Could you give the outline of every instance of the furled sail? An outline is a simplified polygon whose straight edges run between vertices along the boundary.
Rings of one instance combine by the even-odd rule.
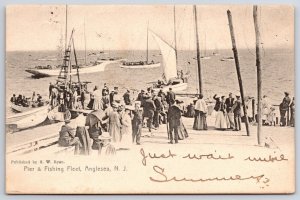
[[[166,79],[167,83],[170,79],[178,77],[177,76],[176,55],[175,49],[170,45],[159,37],[158,35],[151,31],[149,31],[154,38],[160,48],[163,60],[163,65],[165,81]]]

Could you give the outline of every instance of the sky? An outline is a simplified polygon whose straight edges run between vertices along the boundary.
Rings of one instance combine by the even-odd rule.
[[[145,50],[147,42],[147,26],[166,41],[170,44],[174,46],[174,5],[68,5],[68,29],[68,38],[73,27],[75,31],[74,36],[76,49],[82,50],[86,47],[89,50]],[[66,5],[8,5],[6,11],[6,51],[24,51],[57,50],[58,47],[64,45],[66,18]],[[253,5],[197,5],[198,30],[200,43],[200,48],[205,50],[216,49],[231,49],[231,41],[226,10],[227,12],[228,8],[232,12],[233,23],[237,45],[238,48],[255,48],[255,37],[253,17],[252,13],[253,9]],[[262,44],[266,48],[290,48],[294,46],[294,8],[291,6],[273,5],[261,5],[258,10]],[[195,36],[195,24],[192,5],[175,5],[175,12],[176,42],[178,50],[194,50],[196,47]],[[149,49],[159,49],[153,38],[149,37]]]

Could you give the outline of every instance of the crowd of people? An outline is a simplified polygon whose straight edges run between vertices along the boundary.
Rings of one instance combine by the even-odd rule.
[[[146,129],[149,135],[154,136],[155,130],[159,128],[161,124],[166,124],[169,143],[174,144],[188,137],[188,133],[182,121],[182,116],[194,117],[193,130],[208,130],[208,127],[206,118],[208,114],[209,107],[202,94],[198,95],[197,100],[187,106],[178,98],[171,88],[165,93],[162,89],[156,90],[149,88],[146,90],[141,90],[136,96],[132,91],[127,89],[123,95],[119,94],[118,87],[114,87],[112,92],[105,83],[101,91],[96,85],[91,93],[85,89],[81,97],[81,101],[82,108],[86,108],[94,110],[86,116],[82,127],[88,126],[88,129],[81,128],[76,130],[77,133],[67,134],[71,137],[65,142],[61,142],[62,145],[77,145],[79,149],[82,148],[86,149],[86,145],[81,144],[87,139],[82,139],[82,135],[91,139],[91,149],[99,149],[99,144],[103,144],[103,134],[108,133],[107,137],[117,148],[130,148],[130,145],[135,144],[140,145],[141,141],[142,131]],[[240,131],[243,116],[241,99],[239,95],[234,96],[230,92],[228,97],[215,95],[212,97],[215,101],[213,108],[213,114],[215,118],[214,128],[218,130],[227,130]],[[281,111],[282,115],[287,106],[291,106],[291,125],[294,124],[294,100],[291,104],[288,95],[283,100]],[[61,139],[64,141],[66,129],[66,125],[61,128]],[[266,97],[263,98],[263,108],[267,107]],[[268,110],[267,121],[264,117],[264,123],[270,120],[270,113]],[[251,99],[250,97],[247,101],[247,108]],[[255,120],[255,117],[248,119]],[[89,142],[84,143],[89,145]]]
[[[23,95],[19,94],[17,98],[15,94],[13,94],[13,95],[10,100],[10,101],[12,104],[24,107],[39,107],[44,105],[44,102],[41,95],[39,94],[36,95],[34,91],[32,97],[26,97]]]

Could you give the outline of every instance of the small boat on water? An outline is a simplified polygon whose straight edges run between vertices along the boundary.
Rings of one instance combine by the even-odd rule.
[[[27,129],[28,128],[39,125],[47,119],[47,116],[49,108],[47,104],[46,106],[44,106],[32,109],[26,112],[6,117],[6,125],[7,125],[9,129],[13,130],[13,132],[17,130]]]
[[[149,32],[148,25],[147,27],[147,41],[146,56],[146,60],[144,61],[123,61],[120,66],[121,68],[134,69],[147,69],[160,67],[161,64],[159,62],[149,61],[149,52],[148,48],[149,38],[148,36]]]
[[[234,57],[222,57],[224,58],[220,59],[222,61],[234,61]]]
[[[121,68],[134,69],[147,69],[160,67],[161,64],[159,63],[153,63],[155,62],[151,63],[152,62],[148,63],[146,60],[145,62],[141,61],[127,62],[129,61],[123,61],[120,65]]]
[[[121,60],[112,60],[108,59],[106,60],[102,60],[93,64],[86,66],[82,66],[79,68],[81,74],[91,73],[100,72],[104,71],[106,66],[109,64],[115,63]],[[57,76],[60,74],[61,68],[47,69],[48,68],[44,69],[30,68],[25,70],[27,72],[33,74],[34,77],[38,77],[39,78],[44,77]],[[75,71],[71,72],[71,75],[76,75],[76,73],[78,72]]]

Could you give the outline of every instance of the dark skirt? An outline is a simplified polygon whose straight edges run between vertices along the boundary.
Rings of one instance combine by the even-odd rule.
[[[193,129],[196,130],[207,130],[206,114],[206,113],[201,112],[203,111],[196,111],[195,117],[194,120]]]
[[[80,142],[81,142],[82,146],[80,149],[80,154],[87,155],[89,155],[91,152],[91,140],[89,134],[85,128],[86,127],[77,127],[76,131],[76,135],[74,136],[78,137]]]
[[[179,140],[183,140],[183,139],[188,137],[189,136],[187,131],[182,121],[182,119],[180,119],[180,125],[178,131],[178,136]]]

